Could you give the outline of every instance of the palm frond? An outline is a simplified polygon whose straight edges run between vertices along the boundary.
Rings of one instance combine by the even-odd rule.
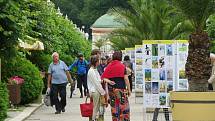
[[[207,18],[213,13],[214,13],[215,5],[215,4],[214,0],[173,0],[173,2],[182,12],[191,22],[195,28],[195,31],[198,32],[202,32],[204,30]]]
[[[159,40],[164,39],[172,39],[179,38],[185,35],[190,32],[192,28],[191,24],[187,24],[187,22],[184,23],[184,18],[178,15],[179,12],[173,7],[172,6],[168,1],[160,0],[154,0],[156,1],[148,0],[132,0],[129,2],[132,9],[133,10],[125,10],[120,8],[116,8],[112,9],[111,13],[116,15],[117,17],[118,15],[118,21],[124,22],[124,28],[118,29],[112,32],[109,38],[112,40],[113,45],[116,46],[123,47],[118,43],[120,43],[125,47],[132,47],[137,44],[141,44],[143,39],[144,40],[159,39]]]
[[[107,44],[108,41],[105,39],[106,40],[102,39],[100,39],[96,41],[92,44],[95,45],[97,48],[102,49],[100,48]]]

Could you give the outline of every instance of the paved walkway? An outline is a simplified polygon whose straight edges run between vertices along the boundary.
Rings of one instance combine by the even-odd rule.
[[[42,106],[36,111],[28,118],[24,121],[88,121],[88,119],[86,118],[81,117],[80,111],[79,104],[84,102],[85,98],[79,98],[80,95],[79,94],[77,90],[75,90],[76,95],[73,96],[73,98],[69,98],[69,89],[66,90],[68,90],[67,93],[68,93],[67,98],[67,102],[66,111],[65,113],[57,114],[59,115],[54,114],[55,110],[54,108],[45,106],[45,105]],[[143,121],[142,108],[142,104],[135,104],[134,92],[130,98],[129,97],[131,112],[131,121]],[[105,121],[111,121],[112,119],[111,120],[110,106],[109,106],[106,111],[105,116]]]
[[[80,95],[78,90],[75,90],[75,94],[77,95],[73,95],[73,98],[69,98],[69,94],[70,92],[68,87],[67,90],[67,101],[66,112],[64,113],[58,114],[54,114],[55,110],[55,108],[45,106],[45,105],[42,106],[36,111],[28,118],[24,121],[88,121],[88,118],[85,118],[81,117],[80,111],[79,104],[84,102],[85,100],[85,98],[79,98]],[[143,105],[139,103],[140,104],[135,103],[135,100],[134,93],[132,93],[131,97],[129,97],[131,112],[131,121],[143,121]],[[105,121],[110,121],[112,120],[111,116],[110,105],[106,110],[105,117]],[[145,116],[145,120],[148,121],[152,121],[153,114],[150,110]],[[160,113],[158,117],[158,121],[165,121],[165,118],[163,113]],[[170,116],[170,121],[172,121],[171,117],[171,113]],[[137,102],[142,102],[139,100],[137,100]],[[153,109],[152,110],[153,112]],[[149,113],[150,112],[152,113]]]

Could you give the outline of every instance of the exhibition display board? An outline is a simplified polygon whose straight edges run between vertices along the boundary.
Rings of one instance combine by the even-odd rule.
[[[142,47],[143,51],[143,64],[142,68],[143,72],[143,103],[145,108],[168,108],[169,106],[169,92],[175,90],[186,90],[188,89],[188,85],[187,80],[185,77],[185,66],[188,50],[188,42],[185,40],[144,40],[143,43]]]

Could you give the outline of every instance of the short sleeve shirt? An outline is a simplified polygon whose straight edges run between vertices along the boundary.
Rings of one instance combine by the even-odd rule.
[[[51,83],[54,84],[60,84],[67,83],[68,81],[66,73],[67,70],[68,72],[68,68],[67,66],[64,62],[60,60],[58,64],[54,64],[53,61],[49,66],[48,73],[51,74],[52,78]]]

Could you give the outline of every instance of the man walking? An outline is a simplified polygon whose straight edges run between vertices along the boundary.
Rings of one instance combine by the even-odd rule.
[[[63,62],[64,61],[59,60],[59,54],[56,52],[55,51],[52,55],[53,61],[49,66],[48,73],[48,85],[47,92],[50,93],[51,99],[52,105],[56,105],[55,106],[56,111],[55,114],[59,114],[62,112],[60,111],[65,112],[66,100],[66,86],[69,80],[70,84],[72,81],[70,73],[69,73],[67,65]],[[60,96],[60,100],[59,101],[58,95]],[[50,88],[51,88],[51,92],[50,92]]]
[[[69,66],[69,70],[71,71],[73,67],[77,67],[77,75],[78,73],[77,78],[77,86],[79,89],[81,94],[80,98],[83,98],[82,84],[84,88],[84,96],[87,96],[88,94],[87,79],[87,73],[88,65],[89,65],[87,61],[84,59],[83,54],[80,53],[78,56],[78,60],[76,60],[73,64]]]

